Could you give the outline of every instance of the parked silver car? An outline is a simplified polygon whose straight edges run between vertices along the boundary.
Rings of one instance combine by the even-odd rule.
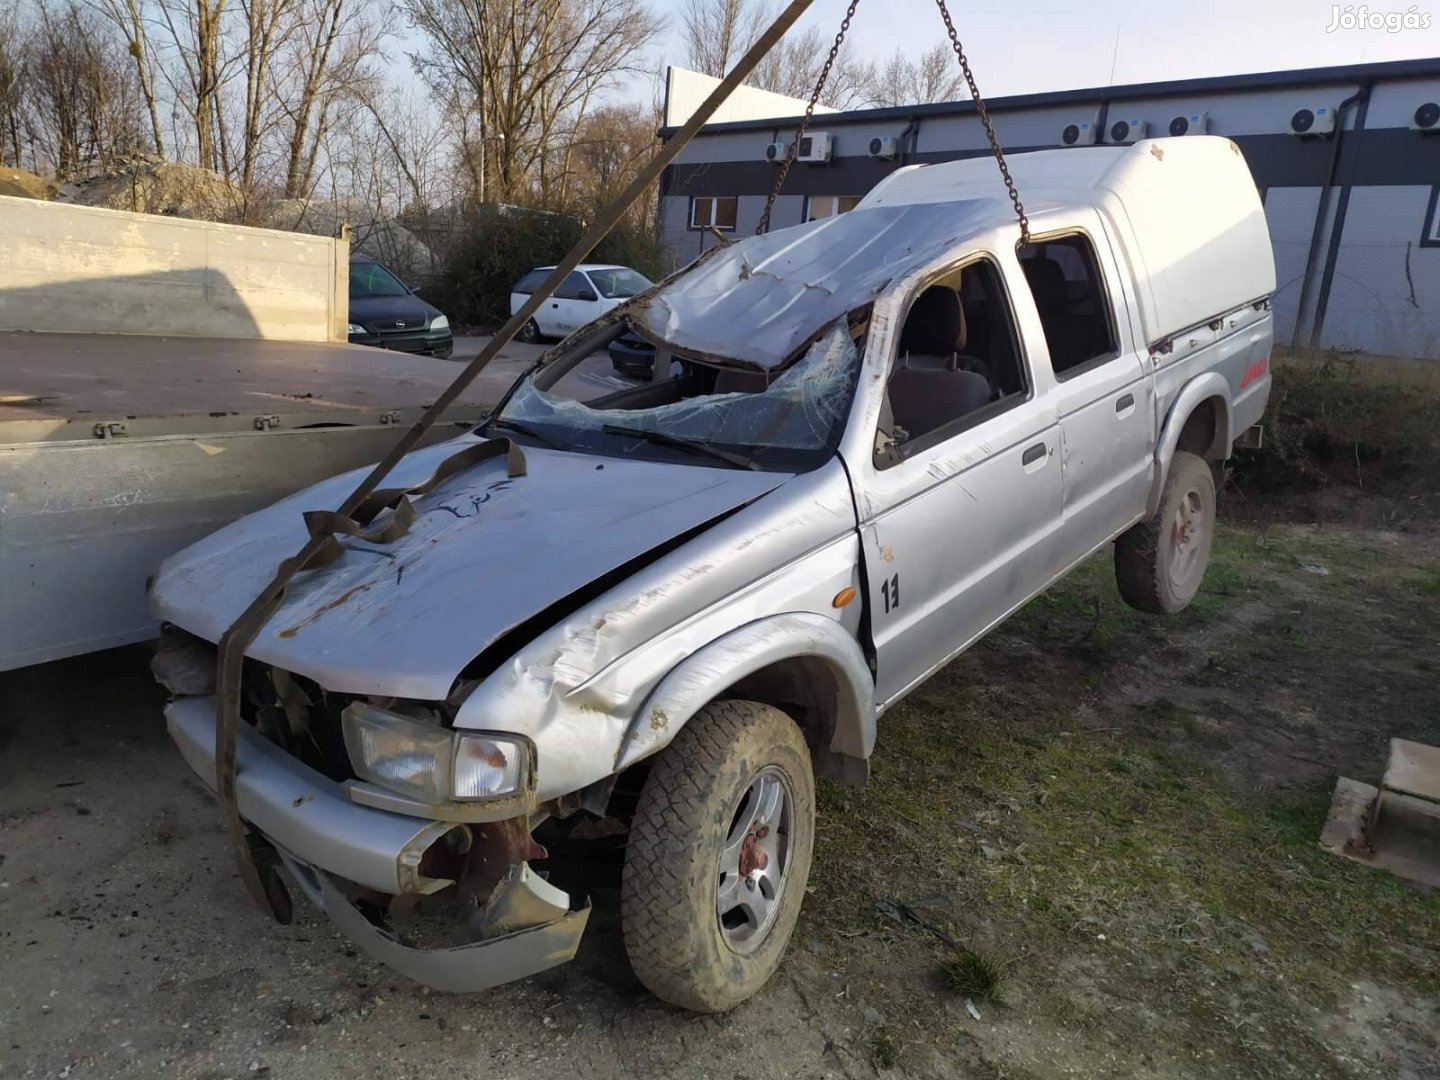
[[[661,998],[695,1010],[727,1010],[759,989],[776,969],[797,919],[813,854],[816,775],[862,784],[883,712],[1070,568],[1113,540],[1120,592],[1143,611],[1177,612],[1195,596],[1208,562],[1219,472],[1239,434],[1259,419],[1268,396],[1273,264],[1261,205],[1243,160],[1228,140],[1197,137],[1015,156],[1011,168],[1031,210],[1028,244],[983,160],[898,170],[851,212],[725,246],[571,336],[519,381],[479,430],[406,457],[389,480],[404,490],[336,532],[328,564],[302,573],[248,652],[235,792],[258,859],[273,859],[362,949],[440,990],[475,990],[559,964],[573,956],[590,910],[583,882],[546,876],[546,842],[588,815],[627,835],[620,905],[625,945],[636,974]],[[333,509],[358,479],[350,473],[229,526],[166,562],[153,587],[154,607],[170,626],[155,668],[176,695],[166,711],[171,735],[201,778],[216,778],[213,644],[308,534],[302,512]],[[581,403],[552,391],[568,369],[625,333],[642,335],[680,374]],[[414,908],[452,910],[460,942],[438,940]]]

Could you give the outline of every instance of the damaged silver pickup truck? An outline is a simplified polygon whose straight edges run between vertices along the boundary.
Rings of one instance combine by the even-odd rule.
[[[863,784],[881,716],[918,684],[1080,561],[1113,541],[1119,591],[1142,611],[1177,612],[1193,598],[1207,566],[1221,465],[1263,411],[1270,386],[1272,255],[1258,194],[1238,150],[1225,139],[1199,137],[1017,155],[1011,163],[1031,216],[1027,243],[986,160],[897,169],[851,212],[726,245],[552,349],[474,432],[406,456],[391,478],[404,492],[333,543],[332,559],[295,577],[282,606],[246,651],[235,799],[283,911],[286,876],[365,952],[443,991],[480,990],[572,958],[590,913],[585,881],[546,855],[577,823],[600,818],[625,838],[619,912],[633,970],[660,998],[699,1011],[727,1010],[758,990],[777,968],[802,906],[814,839],[815,775]],[[153,608],[167,624],[155,668],[172,693],[167,726],[195,773],[216,783],[215,643],[307,533],[304,512],[333,510],[358,478],[347,474],[234,523],[166,561],[152,587]],[[582,403],[551,392],[565,373],[621,333],[651,340],[664,377]]]

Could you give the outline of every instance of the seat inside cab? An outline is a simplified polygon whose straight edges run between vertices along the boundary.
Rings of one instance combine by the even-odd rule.
[[[901,447],[977,414],[994,403],[1024,393],[1026,388],[1018,357],[1014,324],[996,267],[985,259],[951,272],[923,289],[911,304],[903,324],[887,388],[877,446]]]

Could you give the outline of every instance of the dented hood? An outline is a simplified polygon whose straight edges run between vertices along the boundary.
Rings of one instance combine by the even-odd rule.
[[[465,665],[503,633],[617,567],[781,485],[789,475],[604,457],[526,447],[527,475],[509,478],[503,456],[451,477],[426,496],[413,499],[418,516],[406,534],[388,545],[346,538],[341,559],[295,577],[283,604],[249,647],[246,655],[313,679],[334,692],[442,700]],[[302,512],[336,507],[368,470],[359,470],[322,483],[226,527],[166,560],[151,591],[155,614],[209,641],[217,640],[273,577],[280,560],[297,552],[307,538]],[[413,486],[427,479],[442,459],[479,440],[467,437],[408,455],[387,479],[387,486]]]
[[[771,369],[780,367],[827,325],[872,301],[896,278],[927,266],[951,251],[961,240],[995,221],[992,201],[972,201],[865,208],[741,240],[714,251],[628,312],[644,336],[691,354]]]

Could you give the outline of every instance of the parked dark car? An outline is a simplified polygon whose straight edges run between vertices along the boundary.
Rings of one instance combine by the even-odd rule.
[[[349,289],[349,343],[449,358],[453,350],[453,336],[447,317],[375,260],[364,256],[353,256],[350,262]]]
[[[614,369],[621,374],[635,376],[647,379],[651,378],[655,359],[655,346],[636,334],[627,332],[609,344],[608,350]]]

